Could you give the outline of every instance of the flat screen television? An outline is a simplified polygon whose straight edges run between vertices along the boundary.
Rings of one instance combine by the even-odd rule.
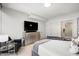
[[[36,32],[38,29],[38,23],[36,22],[24,21],[24,31],[29,32]]]

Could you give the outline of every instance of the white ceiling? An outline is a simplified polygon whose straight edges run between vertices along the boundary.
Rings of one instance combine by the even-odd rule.
[[[14,9],[22,12],[29,13],[40,16],[42,18],[46,19],[50,19],[56,16],[58,16],[64,14],[78,12],[79,10],[79,4],[77,3],[52,3],[51,6],[46,8],[46,6],[45,8],[43,3],[6,3],[4,4],[3,5],[3,6],[7,6],[6,7]]]

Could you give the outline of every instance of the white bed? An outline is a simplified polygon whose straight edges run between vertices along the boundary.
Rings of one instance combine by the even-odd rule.
[[[51,40],[47,42],[39,45],[38,50],[38,55],[41,56],[74,56],[79,54],[74,54],[70,52],[70,47],[71,41],[67,41],[57,40]]]

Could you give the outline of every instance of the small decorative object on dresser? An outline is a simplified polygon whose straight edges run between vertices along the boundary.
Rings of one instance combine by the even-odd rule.
[[[28,32],[30,33],[25,33],[25,45],[33,43],[39,40],[40,40],[40,32]]]

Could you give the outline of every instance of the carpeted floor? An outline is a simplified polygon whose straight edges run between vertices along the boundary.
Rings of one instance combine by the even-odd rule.
[[[21,48],[18,52],[18,56],[31,56],[32,54],[32,50],[33,44],[32,44],[22,47]]]
[[[6,54],[0,54],[0,56],[31,56],[32,54],[32,50],[33,44],[32,44],[25,46],[21,47],[17,54],[15,53],[10,54],[4,53]]]

